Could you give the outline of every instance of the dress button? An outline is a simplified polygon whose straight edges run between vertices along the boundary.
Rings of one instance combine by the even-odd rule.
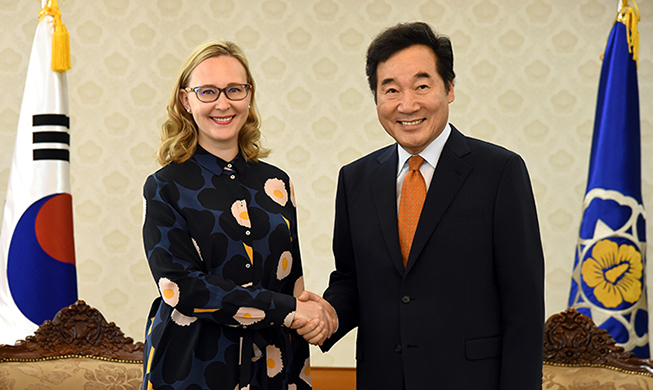
[[[410,303],[411,299],[410,297],[406,295],[401,298],[401,301],[405,304],[406,304]]]
[[[395,347],[395,352],[397,353],[401,353],[402,351],[402,346],[399,344],[398,343]]]
[[[232,174],[230,177],[230,179],[233,179],[231,180],[235,179],[235,175]]]
[[[248,230],[244,232],[246,233],[245,234],[248,236],[252,233]]]
[[[252,264],[248,263],[244,265],[246,266],[245,267],[249,269],[251,266],[251,265]]]
[[[230,163],[228,164],[227,165],[228,168],[232,168],[232,164]]]

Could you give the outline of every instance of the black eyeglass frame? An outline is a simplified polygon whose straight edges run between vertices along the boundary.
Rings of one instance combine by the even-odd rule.
[[[189,93],[194,92],[197,98],[200,102],[207,103],[211,103],[217,101],[222,93],[224,93],[227,99],[231,101],[242,101],[248,97],[252,86],[251,84],[233,84],[223,88],[211,86],[185,87],[184,90]],[[215,99],[207,101],[199,97],[198,91],[203,88],[212,88],[217,90],[218,92],[216,95]],[[227,92],[227,90],[234,87],[243,87],[245,90],[245,96],[239,99],[235,99],[231,98]]]

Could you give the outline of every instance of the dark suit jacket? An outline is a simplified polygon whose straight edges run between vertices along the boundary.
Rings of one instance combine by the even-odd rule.
[[[354,327],[358,327],[356,355],[358,389],[401,389],[405,381],[405,390],[448,389],[539,389],[541,385],[544,312],[544,262],[534,199],[526,166],[518,155],[501,147],[464,136],[452,126],[452,132],[444,147],[427,194],[406,269],[403,267],[398,238],[396,195],[397,145],[390,145],[341,168],[338,184],[333,248],[336,266],[324,295],[337,311],[340,327],[322,348],[327,350]]]

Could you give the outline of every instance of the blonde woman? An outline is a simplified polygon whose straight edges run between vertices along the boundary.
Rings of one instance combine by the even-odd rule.
[[[295,202],[291,180],[282,170],[258,160],[269,153],[260,144],[260,125],[254,98],[255,86],[246,58],[240,48],[232,42],[219,41],[200,45],[184,62],[167,109],[168,119],[163,126],[158,158],[163,167],[147,178],[144,188],[146,205],[143,238],[149,265],[160,294],[153,304],[147,321],[143,389],[311,389],[308,342],[290,328],[294,320],[316,324],[320,339],[328,330],[328,314],[315,302],[302,302],[295,299],[304,289],[298,240]]]

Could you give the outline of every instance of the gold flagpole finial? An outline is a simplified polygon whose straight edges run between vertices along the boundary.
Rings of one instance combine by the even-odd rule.
[[[635,0],[632,0],[634,8],[629,5],[629,0],[620,0],[620,2],[616,21],[622,23],[626,26],[629,51],[633,55],[633,59],[638,65],[639,51],[639,42],[638,23],[640,19],[640,13]]]
[[[42,8],[39,15],[42,20],[46,15],[53,16],[54,31],[52,39],[52,53],[51,66],[52,70],[61,73],[65,72],[71,68],[70,52],[69,35],[65,26],[62,21],[57,0],[48,0],[46,6]]]

